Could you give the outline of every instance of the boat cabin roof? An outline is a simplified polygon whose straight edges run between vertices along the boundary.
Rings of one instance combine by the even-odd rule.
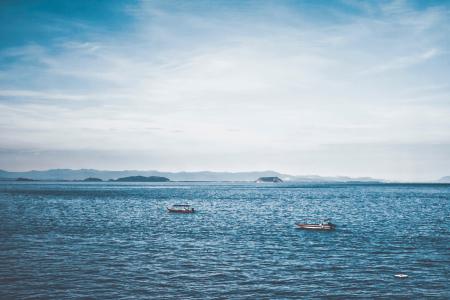
[[[175,207],[190,207],[190,205],[188,204],[175,204],[171,206]]]

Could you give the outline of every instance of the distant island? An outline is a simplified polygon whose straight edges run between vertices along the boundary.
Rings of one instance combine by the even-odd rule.
[[[109,181],[124,182],[167,182],[171,180],[167,178],[159,176],[149,176],[147,177],[143,176],[127,176],[129,177],[125,177],[119,178],[115,180],[111,180]]]
[[[18,177],[20,178],[15,179],[15,181],[20,181],[25,182],[32,181],[36,181],[36,180],[28,178]]]
[[[255,182],[258,183],[280,183],[284,181],[282,180],[278,177],[262,177],[258,178]]]
[[[102,182],[103,180],[99,178],[91,177],[89,177],[83,180],[85,182]]]

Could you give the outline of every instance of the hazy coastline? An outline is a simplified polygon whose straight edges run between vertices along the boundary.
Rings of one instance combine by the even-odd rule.
[[[331,176],[309,175],[292,175],[270,170],[264,171],[232,172],[223,172],[207,171],[189,172],[185,171],[177,172],[167,172],[152,170],[126,170],[118,171],[87,169],[51,169],[47,170],[35,170],[19,172],[0,170],[0,181],[13,181],[30,182],[34,181],[73,182],[114,182],[129,177],[160,177],[169,179],[172,182],[255,182],[258,178],[270,176],[280,178],[287,183],[373,183],[378,184],[382,183],[423,184],[443,184],[450,183],[450,177],[446,176],[435,180],[425,181],[412,181],[390,180],[366,177]],[[130,182],[142,182],[146,180],[127,180]]]

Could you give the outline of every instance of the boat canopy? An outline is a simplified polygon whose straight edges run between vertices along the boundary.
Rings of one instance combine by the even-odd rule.
[[[190,205],[188,204],[176,204],[172,205],[172,207],[190,207]]]

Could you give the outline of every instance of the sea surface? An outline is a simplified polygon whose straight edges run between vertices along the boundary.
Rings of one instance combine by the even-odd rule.
[[[0,182],[0,299],[7,299],[322,299],[398,299],[450,299],[450,185],[438,184],[286,184],[220,183],[50,183],[38,182],[22,183]],[[331,216],[338,229],[332,232],[301,231],[294,226],[297,221]],[[194,214],[169,214],[165,207],[178,203],[189,203],[198,211]],[[410,275],[405,280],[393,276],[399,273]]]

